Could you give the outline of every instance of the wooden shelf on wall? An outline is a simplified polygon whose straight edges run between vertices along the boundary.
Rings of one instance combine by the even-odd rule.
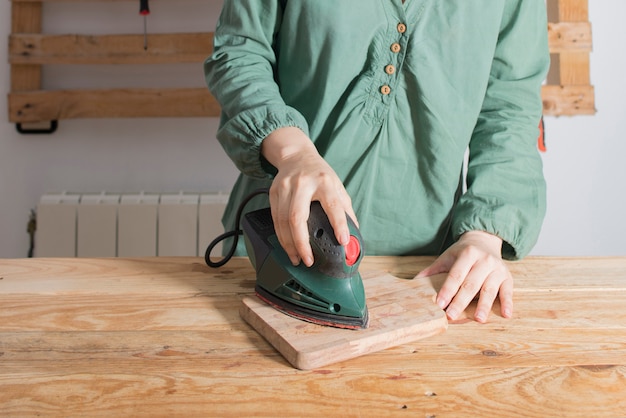
[[[9,38],[9,62],[11,66],[11,90],[8,96],[9,120],[19,124],[77,118],[168,117],[218,117],[221,109],[206,88],[167,88],[76,90],[44,90],[41,83],[43,65],[67,64],[152,64],[202,62],[212,51],[213,33],[150,34],[150,49],[143,49],[143,35],[48,35],[42,33],[42,3],[56,1],[94,1],[90,0],[12,0],[12,29]],[[589,76],[589,56],[592,46],[591,26],[588,20],[587,0],[546,0],[550,19],[548,26],[552,64],[547,83],[543,88],[544,115],[574,115],[595,113],[594,92]]]

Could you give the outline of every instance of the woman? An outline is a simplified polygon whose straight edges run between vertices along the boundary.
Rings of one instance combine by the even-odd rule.
[[[542,108],[540,89],[549,65],[545,3],[540,0],[464,1],[414,0],[225,0],[215,35],[215,51],[204,64],[208,87],[223,107],[218,139],[241,172],[223,219],[226,229],[233,228],[235,208],[251,190],[270,186],[269,200],[278,238],[293,263],[313,264],[306,225],[310,202],[318,199],[332,222],[338,241],[348,243],[346,213],[359,223],[368,255],[440,255],[420,276],[449,273],[436,299],[450,319],[457,319],[474,297],[479,294],[475,320],[485,322],[498,294],[504,318],[513,315],[513,280],[503,260],[524,257],[535,244],[545,212],[545,189],[541,161],[536,148],[537,128]],[[462,167],[469,149],[466,176]]]

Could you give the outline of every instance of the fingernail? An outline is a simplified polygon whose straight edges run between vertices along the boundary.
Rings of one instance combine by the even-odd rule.
[[[479,322],[484,322],[486,318],[485,313],[483,312],[477,312],[475,315],[475,319]]]
[[[448,309],[446,312],[447,316],[451,319],[453,320],[457,318],[458,314],[458,312],[454,309]]]
[[[439,307],[439,308],[443,309],[447,306],[447,302],[442,298],[438,298],[437,300],[437,304]]]
[[[300,260],[301,261],[299,257],[291,257],[290,260],[293,266],[297,266],[300,264]]]
[[[349,244],[350,240],[350,235],[348,232],[346,232],[341,235],[341,240],[340,244],[344,246]]]
[[[310,257],[308,256],[304,258],[304,262],[307,267],[308,267],[312,266],[313,262],[313,259]]]
[[[510,308],[506,308],[503,313],[503,316],[506,318],[511,318],[512,316],[512,312]]]

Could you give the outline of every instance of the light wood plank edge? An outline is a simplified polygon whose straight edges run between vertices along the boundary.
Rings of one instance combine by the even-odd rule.
[[[562,86],[546,85],[542,87],[543,115],[554,116],[594,115],[596,111],[595,107],[594,92],[594,87],[587,85],[568,85]]]
[[[148,49],[144,50],[144,35],[60,35],[26,34],[14,33],[9,36],[9,63],[14,64],[147,64],[172,63],[202,63],[213,51],[213,32],[199,32],[197,33],[184,33],[152,34],[148,35]]]
[[[571,51],[580,52],[580,51],[591,52],[592,48],[592,35],[591,24],[588,22],[562,22],[558,23],[548,23],[548,38],[549,48],[551,53],[558,53]]]
[[[206,88],[172,88],[170,89],[120,89],[98,90],[63,90],[10,93],[8,97],[9,107],[9,120],[14,123],[33,122],[79,118],[123,118],[146,117],[216,117],[220,115],[220,107]]]

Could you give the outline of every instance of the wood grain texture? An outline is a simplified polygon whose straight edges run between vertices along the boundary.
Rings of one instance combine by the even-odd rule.
[[[559,23],[548,23],[549,49],[551,53],[558,53],[571,51],[576,52],[591,52],[592,48],[592,39],[591,24],[588,22],[563,22]]]
[[[149,48],[144,50],[144,35],[79,35],[75,34],[59,35],[52,35],[21,33],[14,33],[9,38],[9,62],[13,64],[150,64],[177,63],[196,63],[201,64],[213,51],[213,33],[186,33],[152,34],[148,35]],[[581,34],[573,34],[576,38],[580,38]]]
[[[75,90],[57,90],[15,93],[9,93],[9,121],[14,122],[35,122],[79,118],[120,118],[149,117],[197,117],[220,116],[220,107],[206,88],[188,88],[150,89],[140,89]]]
[[[581,22],[588,20],[588,0],[549,0],[558,2],[558,15],[559,21]]]
[[[218,270],[208,269],[200,258],[188,257],[135,259],[0,259],[0,416],[14,417],[31,416],[227,416],[305,416],[338,415],[349,417],[379,416],[621,417],[626,409],[626,262],[624,257],[580,258],[533,257],[508,264],[516,282],[514,318],[507,320],[500,317],[496,306],[487,324],[479,324],[470,319],[476,304],[469,306],[465,317],[451,323],[445,333],[308,371],[295,370],[272,346],[238,316],[241,300],[254,292],[254,272],[248,260],[237,258]],[[361,265],[362,274],[386,273],[409,280],[433,261],[432,257],[367,257]],[[442,275],[430,279],[435,291],[442,285]]]
[[[42,29],[42,3],[15,3],[11,5],[11,29],[12,33],[39,33]],[[25,65],[11,65],[11,91],[17,92],[39,90],[41,86],[42,69],[40,65],[27,64]]]
[[[400,279],[388,274],[372,273],[362,275],[366,294],[369,314],[369,327],[358,331],[332,328],[303,322],[280,313],[255,296],[248,296],[243,299],[240,311],[242,318],[247,322],[273,346],[296,368],[307,370],[325,366],[432,336],[445,331],[447,324],[445,313],[434,304],[436,293],[429,279]]]
[[[586,114],[587,115],[592,115],[596,113],[595,104],[595,100],[594,87],[587,85],[543,85],[542,90],[543,114],[551,116],[569,116]],[[571,77],[579,77],[581,73],[572,73]]]

